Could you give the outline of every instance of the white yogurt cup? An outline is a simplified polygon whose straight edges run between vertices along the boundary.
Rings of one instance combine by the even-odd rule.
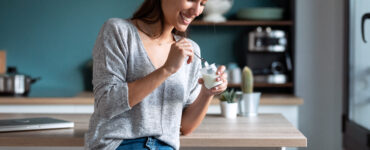
[[[218,85],[222,84],[222,81],[216,81],[216,78],[220,77],[219,76],[215,74],[212,74],[202,73],[202,77],[204,81],[204,84],[207,89],[210,89]]]
[[[214,64],[210,65],[206,64],[206,67],[201,70],[203,81],[204,79],[204,84],[207,89],[210,89],[218,85],[222,84],[222,81],[216,81],[216,80],[219,76],[220,75],[216,75],[217,68],[216,67]]]

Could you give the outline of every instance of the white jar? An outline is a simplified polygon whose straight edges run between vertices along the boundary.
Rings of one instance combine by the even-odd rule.
[[[229,63],[227,67],[228,69],[227,74],[228,72],[228,82],[231,84],[240,84],[241,82],[241,70],[237,64],[238,63],[232,62],[230,63]]]
[[[241,82],[241,70],[238,66],[237,68],[235,68],[231,70],[230,70],[229,74],[230,73],[229,75],[231,79],[230,82],[230,83],[235,84],[240,84]]]

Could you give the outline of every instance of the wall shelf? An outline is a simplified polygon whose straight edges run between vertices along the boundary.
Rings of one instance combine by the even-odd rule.
[[[290,26],[294,24],[293,21],[288,20],[286,21],[260,21],[242,20],[232,20],[220,23],[207,22],[198,20],[194,20],[191,24],[193,26],[213,26],[211,25],[220,26],[267,26],[265,25],[272,26]]]

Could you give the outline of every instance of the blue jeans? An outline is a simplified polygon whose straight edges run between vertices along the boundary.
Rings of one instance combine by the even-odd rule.
[[[153,137],[143,137],[145,138],[129,139],[124,139],[123,141],[116,150],[173,150],[175,149],[165,143]]]

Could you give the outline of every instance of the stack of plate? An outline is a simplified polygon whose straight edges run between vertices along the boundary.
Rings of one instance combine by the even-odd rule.
[[[281,20],[283,17],[283,8],[271,7],[261,7],[259,8],[245,8],[241,9],[237,12],[237,16],[239,19],[256,20]]]

